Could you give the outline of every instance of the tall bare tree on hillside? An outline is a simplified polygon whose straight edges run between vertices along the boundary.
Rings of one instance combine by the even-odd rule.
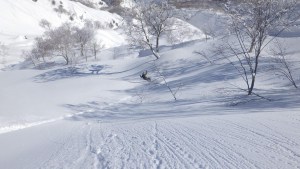
[[[158,52],[159,52],[160,39],[163,34],[171,33],[172,27],[174,24],[173,18],[175,15],[174,7],[169,4],[168,0],[157,1],[153,0],[142,0],[140,1],[136,1],[135,6],[131,8],[128,12],[127,23],[128,27],[127,32],[128,38],[130,42],[133,46],[140,46],[145,48],[149,48],[153,54],[157,59],[160,57]]]
[[[53,30],[46,32],[53,43],[54,50],[53,53],[55,55],[63,57],[65,59],[67,66],[72,60],[72,55],[71,55],[74,43],[74,37],[72,33],[72,28],[71,24],[67,23],[64,23],[63,25]]]
[[[94,37],[95,37],[95,30],[93,28],[85,27],[82,28],[74,27],[74,36],[76,43],[78,43],[79,44],[80,52],[81,57],[85,57],[85,58],[87,62],[87,55],[85,53],[87,47],[88,43],[92,42]]]
[[[231,41],[226,44],[228,49],[231,54],[235,56],[235,61],[232,60],[232,58],[226,57],[230,62],[238,71],[244,80],[247,86],[248,95],[252,94],[256,79],[256,76],[258,71],[260,58],[264,49],[274,37],[278,36],[281,32],[293,23],[299,16],[296,9],[297,5],[297,0],[248,0],[243,2],[236,5],[228,5],[227,9],[230,14],[232,23],[231,24],[232,31],[235,37],[235,40]],[[270,32],[275,30],[279,29],[273,38],[272,37],[268,42],[267,38]]]
[[[268,35],[269,32],[273,29],[275,29],[281,26],[286,26],[290,25],[290,21],[294,21],[294,17],[297,16],[297,0],[246,0],[248,1],[243,1],[239,3],[233,2],[235,5],[228,3],[227,9],[232,19],[232,25],[233,29],[237,29],[244,32],[250,40],[249,48],[247,51],[251,53],[255,47],[256,43],[258,43],[260,38],[260,34]]]

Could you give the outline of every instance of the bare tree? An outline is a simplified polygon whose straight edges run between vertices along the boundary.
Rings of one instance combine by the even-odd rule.
[[[73,50],[74,46],[74,38],[72,32],[72,28],[71,24],[67,23],[64,23],[63,25],[53,30],[46,32],[46,33],[54,46],[54,55],[63,57],[66,62],[67,66],[69,64],[72,59],[70,58],[72,57],[71,52]]]
[[[97,56],[100,51],[106,46],[102,44],[101,45],[101,41],[100,43],[95,40],[91,42],[92,52],[94,56],[94,59],[97,60]]]
[[[247,86],[247,91],[248,95],[252,95],[258,71],[260,58],[264,49],[270,42],[266,40],[271,30],[282,27],[284,29],[290,25],[293,21],[295,19],[293,15],[296,10],[294,7],[297,2],[296,0],[248,0],[250,1],[245,1],[239,4],[237,8],[233,8],[233,11],[229,6],[228,8],[232,17],[232,28],[235,38],[233,41],[229,41],[226,45],[227,49],[237,59],[234,61],[229,59],[233,59],[227,56],[226,58],[236,69],[244,80]],[[279,32],[275,36],[279,34],[282,31],[277,31]]]
[[[287,55],[286,48],[278,41],[276,41],[275,46],[275,48],[271,49],[273,56],[274,54],[272,69],[273,67],[273,70],[276,74],[289,80],[292,85],[296,88],[298,88],[298,87],[294,79],[293,72],[293,63],[288,60],[286,56]]]
[[[255,45],[260,42],[261,36],[265,36],[269,34],[271,30],[282,27],[287,27],[291,25],[299,15],[297,7],[298,1],[296,0],[248,0],[238,3],[230,0],[226,7],[226,9],[232,19],[231,25],[234,33],[237,29],[242,32],[246,35],[250,42],[249,47],[246,48],[249,53],[253,52]],[[249,44],[245,43],[245,47]]]
[[[140,78],[141,78],[146,81],[150,83],[148,84],[155,84],[159,82],[156,80],[162,80],[163,84],[168,90],[176,102],[177,98],[178,100],[177,95],[178,91],[181,89],[182,85],[181,83],[175,88],[171,87],[166,77],[163,72],[164,71],[161,71],[157,65],[155,60],[150,62],[154,62],[153,63],[152,67],[153,65],[155,76],[157,78],[151,78],[149,74],[148,76],[148,72],[147,70],[141,73]],[[139,97],[142,99],[140,95]]]
[[[52,26],[50,22],[48,20],[44,19],[43,19],[39,22],[39,26],[40,26],[45,29],[50,30]]]
[[[127,22],[128,27],[127,32],[128,38],[132,45],[136,46],[140,46],[145,48],[149,48],[153,54],[158,60],[159,56],[159,51],[160,39],[163,34],[171,33],[173,22],[174,24],[173,18],[175,15],[174,8],[169,4],[168,0],[164,0],[160,1],[150,0],[146,1],[142,0],[140,1],[136,1],[136,6],[132,7],[128,13]]]
[[[95,32],[93,28],[87,27],[86,26],[82,28],[75,27],[73,28],[74,32],[73,35],[77,44],[79,44],[80,52],[81,57],[85,57],[86,61],[87,61],[88,58],[86,54],[87,46],[88,46],[91,41],[92,43],[94,36],[95,38]]]
[[[6,61],[5,57],[7,56],[8,52],[8,48],[4,43],[0,42],[0,55],[2,58],[2,63],[4,64]]]
[[[45,32],[42,36],[35,39],[34,47],[31,51],[30,55],[27,54],[28,58],[33,59],[33,62],[40,61],[41,58],[43,62],[46,62],[46,58],[56,56],[62,57],[66,62],[67,65],[77,63],[79,59],[84,57],[87,62],[88,53],[92,53],[96,57],[98,51],[103,47],[96,43],[95,36],[95,31],[93,27],[86,25],[82,27],[78,27],[74,26],[69,23],[63,23],[62,25],[54,29],[50,29]]]
[[[35,53],[35,59],[40,60],[41,57],[44,63],[45,61],[46,63],[46,58],[52,56],[52,52],[54,48],[54,42],[48,38],[42,37],[35,38],[34,50],[33,48],[32,53]]]
[[[182,84],[179,85],[175,90],[171,88],[171,87],[168,82],[165,75],[162,73],[156,65],[154,61],[154,67],[156,72],[158,73],[160,79],[161,78],[163,81],[165,86],[166,86],[176,102],[177,98],[177,94],[180,89],[182,86]]]

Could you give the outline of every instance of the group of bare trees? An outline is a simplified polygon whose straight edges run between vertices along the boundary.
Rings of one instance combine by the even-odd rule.
[[[245,82],[247,94],[252,96],[257,75],[260,69],[260,61],[266,47],[283,31],[292,26],[299,17],[299,4],[298,0],[239,0],[241,1],[232,0],[225,4],[225,10],[230,18],[230,30],[232,34],[227,42],[220,48],[219,54],[224,56],[238,72],[241,77]],[[124,16],[126,23],[126,27],[125,31],[128,38],[128,42],[133,46],[139,46],[150,50],[157,60],[160,58],[159,51],[161,38],[170,36],[176,28],[176,20],[178,17],[178,12],[169,0],[136,0],[132,7],[128,9]],[[43,61],[54,56],[59,56],[63,58],[68,65],[78,58],[83,58],[87,61],[90,54],[96,58],[101,46],[95,41],[95,29],[90,26],[91,22],[87,22],[85,26],[81,27],[76,27],[66,23],[59,27],[54,29],[51,28],[51,24],[44,20],[39,24],[46,29],[44,35],[35,39],[35,45],[29,56],[34,60]],[[286,59],[285,54],[281,47],[276,49],[280,50],[273,54],[277,56],[277,65],[282,66],[276,69],[292,82],[293,86],[297,87],[291,72],[292,72]],[[166,84],[169,87],[165,77],[163,77]],[[272,31],[273,36],[269,36]]]
[[[265,49],[281,32],[291,26],[299,17],[298,0],[245,0],[237,1],[233,1],[229,1],[226,5],[225,10],[230,17],[230,26],[231,32],[234,38],[230,38],[221,50],[223,51],[219,53],[225,56],[225,57],[238,72],[243,79],[247,87],[245,90],[249,96],[253,93],[257,74],[260,67],[259,63]],[[137,1],[134,7],[131,8],[130,13],[130,18],[127,22],[128,27],[127,34],[132,45],[141,46],[150,49],[152,53],[157,59],[160,57],[159,52],[159,46],[161,35],[171,34],[174,27],[174,18],[177,16],[174,8],[168,0],[157,1],[153,0]],[[281,65],[285,71],[285,76],[297,87],[285,58],[281,51],[280,59]],[[271,31],[273,34],[275,30],[273,38],[269,36]]]
[[[246,91],[250,96],[253,92],[257,74],[260,67],[259,63],[265,49],[279,34],[290,26],[299,18],[298,7],[298,0],[248,0],[232,4],[228,2],[226,10],[231,18],[231,30],[234,37],[225,44],[223,49],[228,51],[225,57],[235,68],[243,79],[247,87]],[[270,31],[276,31],[274,37],[269,37]],[[284,69],[288,69],[288,65],[283,62]],[[293,81],[290,73],[287,77]]]
[[[83,58],[87,61],[89,56],[93,56],[97,59],[97,54],[103,46],[100,45],[95,38],[95,29],[88,24],[82,27],[73,26],[69,23],[65,23],[58,27],[53,29],[51,28],[51,24],[42,19],[40,25],[47,28],[45,32],[42,36],[36,38],[33,49],[31,51],[28,56],[34,63],[43,62],[47,62],[47,60],[57,56],[63,58],[67,64],[74,64],[78,60]]]

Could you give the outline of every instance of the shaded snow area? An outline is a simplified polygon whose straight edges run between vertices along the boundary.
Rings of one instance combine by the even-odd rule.
[[[121,28],[99,29],[96,37],[106,45],[99,53],[97,60],[91,57],[71,65],[55,64],[54,59],[40,66],[34,66],[24,59],[23,52],[31,49],[35,38],[43,33],[44,29],[37,24],[45,17],[56,27],[70,18],[67,14],[58,15],[53,9],[51,2],[47,0],[35,2],[31,0],[0,0],[0,20],[5,24],[0,24],[0,39],[7,47],[7,55],[0,57],[0,169],[45,169],[61,168],[70,169],[139,168],[236,169],[262,168],[279,169],[300,169],[300,90],[295,88],[285,77],[278,78],[277,74],[268,67],[271,56],[269,46],[262,54],[254,88],[255,95],[248,96],[244,90],[246,86],[238,71],[227,60],[217,56],[207,57],[214,55],[212,48],[219,45],[227,34],[224,14],[207,11],[196,13],[188,22],[192,25],[186,24],[194,34],[180,38],[184,41],[169,45],[164,38],[159,53],[161,57],[156,61],[150,50],[129,49],[124,32]],[[286,31],[275,40],[282,42],[287,49],[286,59],[292,63],[291,69],[296,83],[300,87],[300,70],[299,27],[295,26],[290,32]],[[80,16],[100,21],[101,23],[122,22],[121,16],[103,10],[89,8],[78,2],[62,0],[65,8],[76,13],[74,23],[81,25]],[[143,80],[140,76],[145,70],[151,81]],[[125,1],[122,6],[128,7],[132,1]],[[194,52],[202,52],[202,56]],[[92,72],[96,68],[100,72]],[[170,89],[176,97],[175,101]],[[1,15],[4,9],[6,15]],[[206,26],[200,23],[206,21]]]

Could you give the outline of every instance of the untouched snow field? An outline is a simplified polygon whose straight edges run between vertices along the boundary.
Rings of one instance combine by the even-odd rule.
[[[21,8],[10,14],[0,16],[8,24],[0,25],[0,40],[10,47],[5,62],[0,62],[0,104],[0,168],[7,169],[64,168],[68,169],[113,168],[197,168],[205,169],[216,168],[224,169],[275,168],[300,168],[300,91],[289,84],[287,80],[276,77],[273,71],[268,71],[268,53],[264,53],[254,91],[272,101],[253,96],[246,96],[244,92],[235,87],[245,87],[242,80],[231,64],[223,61],[217,61],[213,64],[193,51],[208,51],[214,45],[220,43],[218,38],[205,40],[203,34],[188,39],[182,43],[174,45],[163,45],[161,49],[161,58],[155,62],[148,50],[140,52],[127,49],[124,36],[120,30],[103,30],[98,32],[100,37],[106,36],[103,41],[108,47],[100,53],[99,61],[89,57],[89,61],[70,66],[57,65],[41,70],[28,65],[21,56],[22,50],[29,50],[35,37],[41,34],[43,30],[38,27],[38,20],[42,19],[41,15],[35,20],[32,13],[36,10],[47,11],[52,18],[51,22],[63,23],[63,19],[53,12],[50,2],[38,0],[38,4],[44,9],[35,8],[36,2],[21,0],[14,1],[0,1],[0,8]],[[293,62],[293,75],[300,86],[300,72],[299,51],[300,33],[299,29],[294,29],[292,33],[284,32],[286,36],[278,37],[288,48],[288,59]],[[73,9],[80,13],[86,11],[86,16],[96,20],[109,19],[119,20],[119,16],[103,11],[88,8],[81,4],[64,0],[66,8]],[[203,30],[203,25],[198,23],[210,18],[207,26],[216,25],[223,15],[204,12],[196,15],[189,21],[195,26]],[[158,71],[164,75],[171,89],[177,92],[175,102]],[[138,76],[146,70],[153,81],[147,83]],[[21,18],[25,16],[31,22],[10,22],[12,15]],[[99,74],[92,74],[89,70],[94,66],[102,67]],[[217,35],[221,34],[224,27],[221,24],[213,28]],[[15,27],[15,23],[33,28],[20,29]],[[25,33],[30,39],[24,39]],[[23,6],[16,5],[24,2]],[[25,11],[30,7],[31,11]]]

